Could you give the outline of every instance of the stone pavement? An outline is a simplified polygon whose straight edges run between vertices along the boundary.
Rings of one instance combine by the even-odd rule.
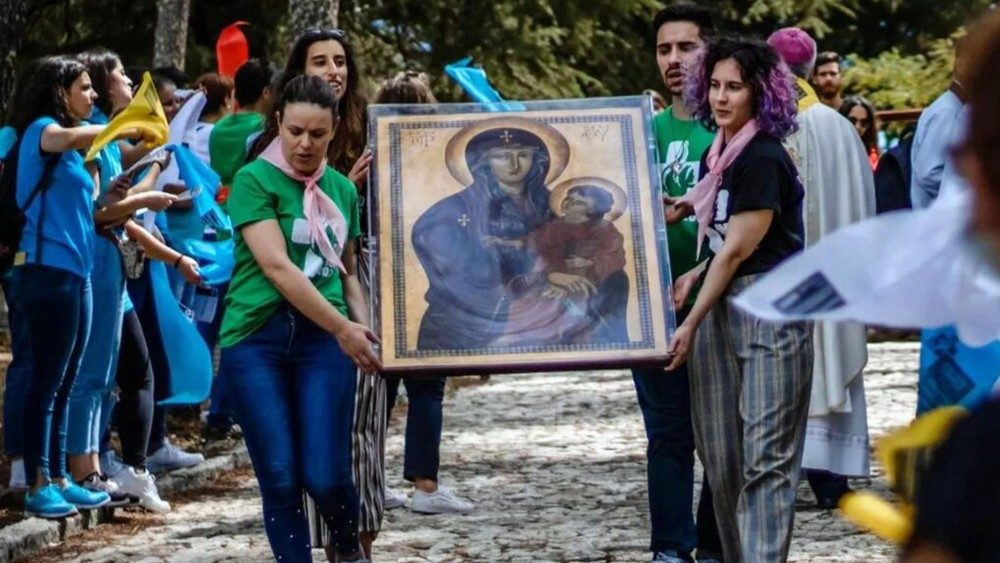
[[[478,508],[467,516],[419,516],[402,509],[389,512],[376,546],[377,561],[647,561],[648,532],[644,456],[645,438],[630,376],[626,371],[540,375],[494,376],[488,383],[460,388],[446,399],[441,481],[475,502]],[[180,502],[166,518],[123,515],[124,525],[98,539],[85,534],[74,538],[58,551],[42,555],[42,561],[269,561],[271,557],[260,520],[260,502],[252,476],[245,472],[231,476],[232,486],[219,488]],[[877,562],[894,560],[892,547],[851,527],[834,513],[815,510],[808,487],[802,487],[790,561]],[[906,343],[873,344],[865,380],[872,437],[907,423],[915,406],[917,345]],[[391,427],[387,461],[391,484],[401,489],[402,427]],[[886,494],[886,486],[877,467],[874,479],[853,484]],[[321,551],[314,551],[315,560],[324,560]]]

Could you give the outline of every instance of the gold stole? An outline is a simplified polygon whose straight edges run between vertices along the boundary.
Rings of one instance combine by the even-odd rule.
[[[796,77],[796,83],[795,81],[798,107],[798,113],[801,113],[820,101],[814,90],[806,80]]]

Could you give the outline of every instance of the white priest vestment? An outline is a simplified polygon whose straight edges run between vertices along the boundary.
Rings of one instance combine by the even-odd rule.
[[[797,80],[801,92],[798,119],[799,131],[788,138],[785,145],[798,167],[805,193],[804,210],[805,244],[807,248],[832,231],[867,218],[875,214],[875,196],[873,174],[860,136],[850,122],[834,110],[819,102],[806,82]],[[817,469],[854,477],[867,477],[870,471],[868,429],[862,371],[867,361],[867,331],[863,325],[841,322],[817,322],[814,331],[814,357],[813,380],[802,469]]]

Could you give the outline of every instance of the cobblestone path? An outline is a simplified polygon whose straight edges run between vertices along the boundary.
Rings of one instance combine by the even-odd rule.
[[[474,512],[465,516],[421,516],[402,509],[389,512],[376,545],[376,561],[647,561],[648,528],[645,485],[644,434],[630,374],[620,371],[539,375],[495,376],[485,384],[461,387],[446,398],[441,481],[477,504]],[[246,472],[233,476],[228,485],[176,503],[175,511],[163,518],[125,514],[110,532],[77,536],[60,549],[42,556],[47,561],[181,561],[270,561],[270,554],[260,520],[260,504],[253,476]],[[816,510],[808,488],[802,486],[790,561],[869,562],[893,561],[893,548],[843,522],[835,513]],[[917,345],[906,343],[871,344],[871,358],[865,376],[872,438],[908,422],[915,406]],[[387,465],[391,484],[402,490],[402,425],[394,424],[390,430]],[[853,482],[855,487],[887,492],[877,464],[872,479]],[[316,561],[324,560],[321,551],[314,551]]]

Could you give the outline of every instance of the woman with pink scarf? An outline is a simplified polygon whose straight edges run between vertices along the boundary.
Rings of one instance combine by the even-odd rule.
[[[222,362],[230,376],[226,380],[260,485],[266,531],[275,559],[284,562],[311,561],[310,535],[302,500],[303,491],[308,492],[329,527],[339,561],[366,561],[358,540],[358,496],[352,477],[350,438],[354,407],[356,366],[367,373],[382,368],[371,346],[377,339],[363,322],[370,317],[357,274],[355,245],[360,232],[357,189],[349,179],[327,165],[327,150],[338,125],[337,102],[333,88],[320,77],[299,76],[287,84],[277,105],[278,134],[257,158],[237,172],[228,206],[236,230],[235,266],[221,330]]]
[[[699,253],[707,242],[713,256],[677,280],[672,291],[675,304],[679,309],[696,283],[702,286],[690,314],[675,332],[669,346],[671,371],[690,359],[691,400],[696,448],[707,471],[726,562],[782,562],[788,555],[810,392],[812,353],[809,323],[770,323],[749,316],[730,305],[730,298],[803,247],[802,190],[794,164],[782,145],[782,139],[795,130],[797,109],[793,78],[774,51],[764,43],[722,38],[710,44],[690,79],[689,103],[699,118],[718,127],[716,139],[702,160],[703,179],[669,213],[671,219],[693,209],[699,224]]]

